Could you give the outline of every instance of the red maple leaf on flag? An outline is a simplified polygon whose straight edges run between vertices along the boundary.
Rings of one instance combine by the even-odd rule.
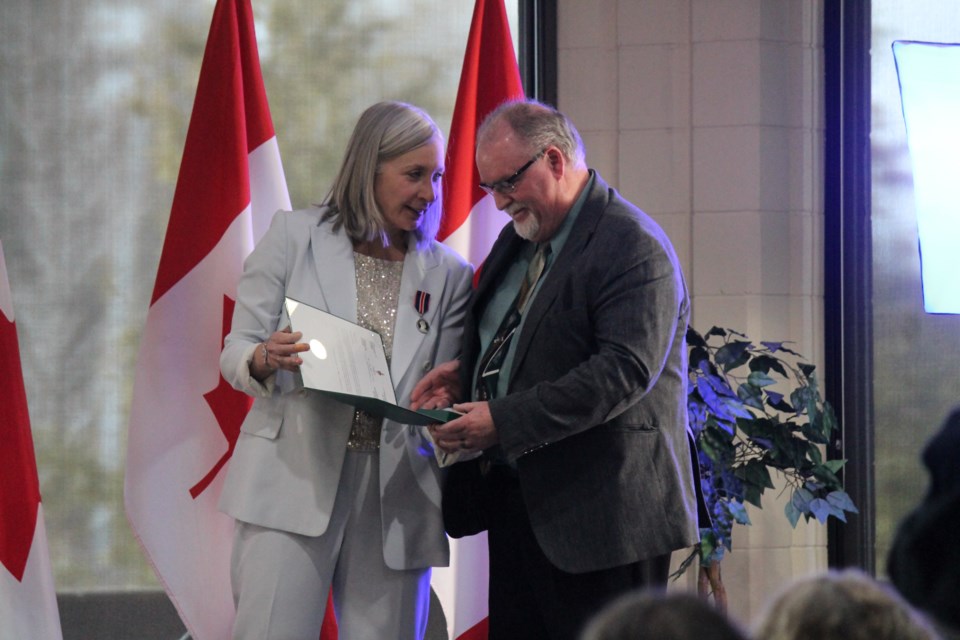
[[[230,386],[221,374],[217,387],[203,396],[214,414],[228,446],[227,450],[203,479],[190,489],[190,494],[194,499],[204,491],[231,457],[239,434],[241,425],[252,403],[252,398]],[[236,301],[224,295],[221,346],[230,329],[235,303]]]
[[[219,352],[232,315],[233,301],[244,261],[278,210],[289,210],[290,203],[260,67],[251,0],[218,0],[214,9],[154,289],[142,337],[130,411],[123,503],[132,529],[192,638],[210,640],[229,637],[235,614],[230,578],[230,546],[234,526],[233,519],[218,510],[218,497],[250,398],[226,385],[219,372]]]

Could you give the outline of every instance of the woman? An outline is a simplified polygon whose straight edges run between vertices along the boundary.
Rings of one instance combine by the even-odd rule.
[[[939,640],[940,636],[925,618],[910,605],[892,588],[879,582],[859,569],[834,570],[802,577],[787,585],[768,602],[756,622],[753,637],[759,640]]]
[[[359,411],[300,386],[296,375],[306,346],[290,331],[282,309],[287,296],[374,330],[382,335],[400,405],[409,405],[409,392],[425,371],[457,355],[472,272],[458,255],[434,241],[441,214],[440,188],[444,157],[443,136],[428,115],[407,103],[383,102],[366,109],[357,123],[332,188],[321,207],[276,214],[270,228],[245,263],[232,324],[220,359],[223,376],[234,386],[257,399],[241,427],[219,506],[236,520],[231,575],[237,609],[234,638],[318,638],[331,586],[341,640],[381,638],[422,638],[426,627],[431,566],[448,565],[449,554],[440,511],[440,474],[425,428],[394,423]]]

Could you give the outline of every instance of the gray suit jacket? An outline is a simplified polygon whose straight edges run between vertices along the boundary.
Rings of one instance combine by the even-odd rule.
[[[687,356],[685,337],[690,303],[677,256],[668,238],[655,222],[597,177],[565,244],[529,307],[514,359],[507,394],[489,403],[505,457],[517,465],[521,488],[536,537],[547,557],[562,570],[578,573],[622,565],[695,544],[698,540],[697,512],[686,414]],[[476,328],[486,301],[524,242],[509,224],[499,236],[482,268],[475,297],[466,318],[462,372],[470,375],[480,354]]]
[[[320,536],[328,527],[354,411],[351,407],[302,388],[296,375],[281,370],[262,384],[250,377],[248,364],[255,350],[273,331],[288,325],[281,306],[286,295],[356,323],[357,296],[352,245],[342,230],[334,232],[330,223],[320,223],[322,208],[276,214],[267,233],[248,257],[239,286],[232,327],[221,356],[221,370],[227,382],[256,398],[243,423],[221,495],[220,508],[240,521],[309,536]],[[411,246],[404,261],[390,370],[400,405],[407,406],[413,385],[435,364],[455,358],[460,348],[464,313],[470,293],[472,270],[459,256],[437,242],[422,252]],[[425,428],[384,421],[379,455],[381,506],[385,562],[395,570],[448,565],[449,553],[440,515],[440,473]],[[418,290],[430,293],[430,306],[424,317],[431,327],[425,335],[418,330],[414,297]]]

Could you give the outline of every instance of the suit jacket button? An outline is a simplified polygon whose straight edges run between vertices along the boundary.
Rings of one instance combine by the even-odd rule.
[[[423,364],[423,370],[424,372],[428,372],[431,368],[431,362],[426,360]]]

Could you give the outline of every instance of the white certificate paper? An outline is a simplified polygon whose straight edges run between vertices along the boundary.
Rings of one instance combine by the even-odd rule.
[[[415,411],[398,406],[381,338],[377,333],[329,313],[288,297],[284,300],[292,330],[303,333],[302,341],[309,345],[310,350],[300,354],[303,363],[300,368],[304,386],[328,394],[341,401],[374,414],[406,424],[425,425],[449,420],[456,416],[454,412],[426,410]]]

